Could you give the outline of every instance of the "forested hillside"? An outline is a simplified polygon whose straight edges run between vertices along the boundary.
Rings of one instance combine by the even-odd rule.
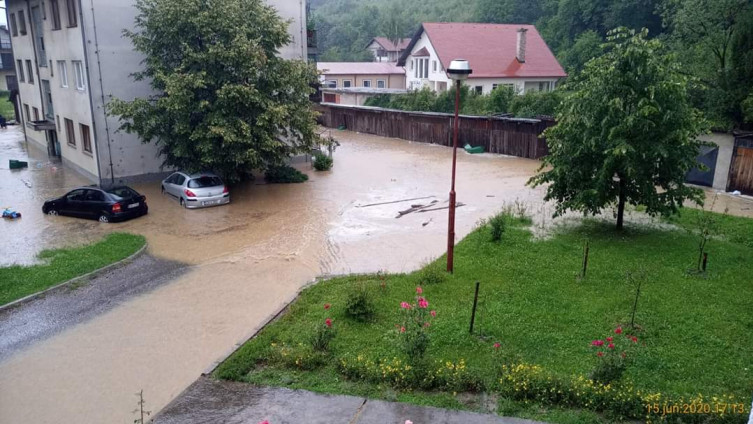
[[[637,29],[646,27],[652,37],[661,37],[671,53],[676,54],[689,74],[697,79],[692,100],[719,127],[729,128],[741,125],[744,121],[753,122],[753,0],[423,0],[415,3],[398,0],[313,0],[312,18],[318,30],[322,61],[347,61],[370,60],[364,48],[373,36],[385,36],[394,38],[411,36],[421,22],[434,21],[454,21],[535,24],[562,64],[570,74],[579,72],[587,61],[600,53],[600,47],[608,30],[622,26]]]

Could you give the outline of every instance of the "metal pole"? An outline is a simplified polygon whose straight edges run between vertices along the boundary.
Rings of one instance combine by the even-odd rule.
[[[473,330],[474,326],[476,312],[478,297],[480,282],[477,281],[476,283],[474,299],[472,313],[470,325],[470,331],[469,329],[470,334],[473,334]]]
[[[453,153],[452,166],[451,189],[449,195],[448,245],[447,248],[447,272],[454,273],[454,247],[455,235],[454,231],[455,223],[456,194],[455,189],[456,162],[459,126],[459,112],[460,94],[461,80],[456,80],[456,92],[453,137]]]

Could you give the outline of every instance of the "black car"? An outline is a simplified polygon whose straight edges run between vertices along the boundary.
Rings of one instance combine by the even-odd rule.
[[[42,209],[43,213],[50,215],[64,215],[95,219],[101,222],[110,222],[121,221],[145,215],[149,212],[145,197],[128,186],[117,186],[109,188],[102,188],[95,186],[75,188],[62,197],[44,202]]]

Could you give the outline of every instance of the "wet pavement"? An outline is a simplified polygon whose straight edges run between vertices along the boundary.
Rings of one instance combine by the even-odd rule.
[[[154,420],[154,424],[216,423],[257,424],[265,420],[272,424],[404,424],[408,419],[415,424],[537,424],[535,421],[443,409],[367,399],[359,397],[316,394],[308,391],[261,387],[238,383],[216,381],[203,376],[193,384],[177,399],[165,408]]]
[[[48,338],[68,328],[89,320],[114,308],[135,296],[149,291],[176,278],[188,270],[184,264],[155,258],[149,255],[141,255],[130,262],[104,275],[98,276],[86,281],[79,281],[47,293],[40,298],[6,309],[0,310],[0,361],[32,344]]]
[[[124,223],[112,224],[41,215],[41,202],[87,182],[70,170],[46,159],[46,153],[25,147],[18,131],[0,132],[0,167],[7,166],[7,158],[30,159],[30,169],[18,171],[0,170],[0,204],[14,207],[24,214],[21,220],[0,222],[0,231],[4,232],[0,263],[33,263],[39,250],[94,241],[110,231],[126,231],[145,235],[149,244],[148,254],[157,259],[191,265],[175,275],[154,277],[158,281],[144,285],[134,280],[135,287],[104,307],[82,306],[81,320],[58,324],[60,316],[38,315],[27,320],[44,323],[38,337],[25,330],[30,343],[11,342],[0,360],[0,422],[37,423],[82,422],[133,423],[134,394],[143,388],[151,409],[156,412],[169,403],[211,365],[244,341],[297,294],[298,290],[319,275],[376,271],[407,272],[444,253],[447,227],[447,209],[396,217],[399,211],[436,199],[439,208],[447,205],[452,149],[348,132],[333,132],[340,142],[332,172],[316,173],[309,164],[296,165],[311,177],[306,184],[266,185],[259,181],[232,188],[232,204],[204,210],[186,210],[159,192],[159,183],[134,185],[149,201],[150,215]],[[543,226],[554,209],[542,203],[543,189],[529,189],[525,183],[540,165],[537,161],[493,155],[468,155],[461,151],[458,157],[458,201],[467,205],[457,209],[456,240],[460,240],[482,219],[494,214],[506,203],[520,200]],[[374,203],[429,197],[430,198],[366,207]],[[751,203],[742,203],[735,209],[742,213]]]

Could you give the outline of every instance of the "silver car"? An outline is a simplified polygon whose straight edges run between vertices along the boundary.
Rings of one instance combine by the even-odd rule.
[[[191,209],[221,205],[230,203],[230,199],[229,190],[220,177],[215,174],[207,172],[202,173],[190,174],[180,172],[176,172],[162,181],[162,192],[172,196],[179,200],[181,206]]]

